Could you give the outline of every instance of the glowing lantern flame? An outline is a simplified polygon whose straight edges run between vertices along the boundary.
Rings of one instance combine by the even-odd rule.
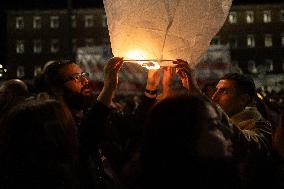
[[[134,51],[129,51],[126,56],[125,59],[126,59],[125,62],[136,63],[143,67],[147,68],[148,69],[159,69],[160,67],[159,63],[155,61],[142,61],[147,59],[145,54],[138,50],[132,50]]]
[[[131,60],[141,60],[145,59],[145,53],[144,55],[141,51],[137,50],[132,50],[134,51],[129,51],[126,56],[125,58]]]
[[[161,66],[157,63],[159,62],[149,61],[151,62],[146,62],[142,61],[145,62],[141,64],[141,66],[146,68],[149,69],[159,69],[160,67]]]
[[[129,58],[129,62],[134,62],[130,60],[139,60],[139,64],[146,67],[153,64],[158,63],[161,67],[166,66],[172,66],[172,60],[182,59],[195,66],[209,46],[212,39],[217,33],[224,23],[231,8],[232,0],[103,0],[107,18],[107,22],[111,44],[112,52],[114,56]]]

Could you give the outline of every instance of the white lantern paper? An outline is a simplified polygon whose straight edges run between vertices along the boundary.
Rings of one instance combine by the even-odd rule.
[[[106,13],[111,45],[114,56],[123,57],[127,59],[133,60],[137,59],[142,60],[157,60],[160,65],[168,63],[160,60],[168,60],[183,59],[194,65],[209,46],[211,40],[223,25],[225,21],[233,0],[104,0],[104,5]]]

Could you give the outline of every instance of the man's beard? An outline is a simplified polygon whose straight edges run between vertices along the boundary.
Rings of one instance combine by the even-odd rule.
[[[67,92],[68,91],[64,92],[64,100],[67,105],[70,109],[80,110],[84,110],[91,106],[93,103],[95,99],[95,98],[92,94],[86,95],[79,93],[77,93],[69,91]]]

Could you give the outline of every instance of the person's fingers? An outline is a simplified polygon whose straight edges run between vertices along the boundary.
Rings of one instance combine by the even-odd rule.
[[[177,67],[176,69],[176,73],[179,74],[182,70],[182,68]]]
[[[185,72],[181,69],[180,68],[177,72],[177,73],[181,78],[185,78],[186,76]]]
[[[176,68],[177,72],[182,71],[188,72],[188,70],[185,66],[181,65],[178,65]]]
[[[174,67],[170,67],[172,68],[168,68],[170,69],[170,73],[173,74],[175,74],[175,68]]]
[[[153,75],[159,73],[159,70],[157,69],[150,69],[149,68],[148,73]]]
[[[164,71],[167,71],[168,69],[168,67],[162,67],[163,72]]]
[[[123,63],[123,58],[118,57],[114,57],[110,59],[107,63],[104,68],[105,73],[109,73],[109,75],[112,71],[113,72],[117,73],[121,67]]]
[[[188,64],[188,62],[184,60],[180,59],[177,59],[178,62],[184,63]]]
[[[116,71],[118,72],[122,66],[123,62],[124,63],[123,59],[119,59],[116,63],[115,68]]]
[[[114,57],[110,59],[106,65],[107,68],[113,67],[118,63],[116,62],[123,61],[123,58],[119,57]]]
[[[176,68],[179,69],[183,70],[184,71],[188,74],[190,74],[194,71],[193,70],[189,65],[187,62],[182,62],[184,63],[177,64]]]
[[[176,64],[176,67],[174,68],[178,68],[185,69],[189,66],[188,65],[187,63],[182,63],[180,64]]]
[[[188,62],[181,59],[177,59],[176,61],[173,61],[173,64],[188,64]]]
[[[148,71],[148,78],[158,78],[160,75],[160,70],[157,70],[151,69],[149,70]]]
[[[166,68],[168,69],[163,69],[165,75],[166,74],[170,74],[170,69]]]

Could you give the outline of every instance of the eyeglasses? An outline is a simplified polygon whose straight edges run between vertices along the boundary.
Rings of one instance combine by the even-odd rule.
[[[88,81],[89,77],[89,73],[85,72],[81,72],[83,73],[77,73],[70,76],[63,80],[64,83],[69,81],[74,80],[77,82],[81,82],[85,80],[86,78]]]

